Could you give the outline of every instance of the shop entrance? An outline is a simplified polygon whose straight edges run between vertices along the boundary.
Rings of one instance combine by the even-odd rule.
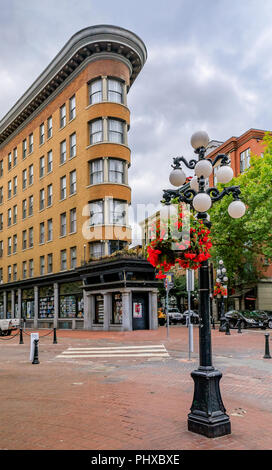
[[[149,319],[148,298],[148,294],[146,293],[133,293],[132,298],[132,326],[133,330],[145,329],[149,329]]]

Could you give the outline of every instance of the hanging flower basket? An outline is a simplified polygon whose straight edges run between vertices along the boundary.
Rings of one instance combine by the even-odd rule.
[[[179,205],[177,215],[162,223],[159,219],[151,228],[154,237],[147,247],[148,260],[158,271],[157,278],[164,279],[168,271],[177,264],[182,268],[195,270],[199,268],[202,262],[210,258],[210,251],[212,244],[209,237],[210,233],[201,220],[196,219],[191,215],[185,217],[181,207]],[[173,226],[175,230],[173,235],[173,230]]]
[[[226,297],[227,295],[227,288],[223,287],[220,283],[216,283],[215,287],[214,288],[214,294],[213,292],[214,297],[220,298],[221,296]]]

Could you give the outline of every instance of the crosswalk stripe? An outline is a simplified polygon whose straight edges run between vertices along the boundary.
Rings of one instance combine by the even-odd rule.
[[[169,357],[169,353],[154,354],[156,353],[144,353],[132,354],[128,353],[118,354],[106,354],[100,353],[102,354],[87,354],[81,355],[83,354],[73,355],[60,355],[55,357],[60,358],[77,358],[81,357],[82,358],[105,357]]]
[[[116,357],[170,357],[164,345],[144,345],[138,346],[120,346],[94,347],[88,348],[90,347],[75,348],[71,347],[61,353],[61,354],[55,357],[59,358],[64,358],[66,359],[75,358]]]
[[[122,346],[102,347],[97,347],[93,348],[85,347],[71,348],[73,347],[68,348],[69,351],[84,350],[110,350],[133,349],[156,349],[158,348],[166,350],[164,345],[146,345],[144,346]]]

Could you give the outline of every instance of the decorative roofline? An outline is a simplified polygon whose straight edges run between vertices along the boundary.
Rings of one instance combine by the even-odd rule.
[[[128,65],[130,72],[130,85],[132,85],[142,68],[147,58],[147,51],[144,43],[137,35],[123,28],[110,25],[98,25],[85,28],[74,34],[41,74],[37,78],[30,87],[3,118],[0,122],[0,145],[4,143],[13,133],[24,125],[26,121],[33,117],[33,113],[38,110],[54,96],[81,70],[91,61],[100,59],[104,57],[113,57],[124,62]]]

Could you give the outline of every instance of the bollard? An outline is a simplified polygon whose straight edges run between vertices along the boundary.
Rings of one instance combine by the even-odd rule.
[[[262,357],[266,359],[270,359],[271,357],[269,349],[269,335],[270,337],[269,333],[266,333],[265,336],[265,355]]]
[[[38,352],[38,344],[39,340],[38,339],[34,339],[34,355],[33,359],[32,364],[39,364],[40,362],[39,363]]]
[[[226,325],[225,329],[226,327],[225,331],[225,335],[231,335],[230,330],[229,323],[230,322],[226,321]]]
[[[23,339],[23,330],[21,326],[20,329],[20,340],[19,344],[24,344]]]
[[[57,344],[56,327],[55,329],[54,327],[53,332],[54,330],[53,339],[53,344]]]
[[[238,320],[238,333],[242,333],[241,326],[241,320]]]

